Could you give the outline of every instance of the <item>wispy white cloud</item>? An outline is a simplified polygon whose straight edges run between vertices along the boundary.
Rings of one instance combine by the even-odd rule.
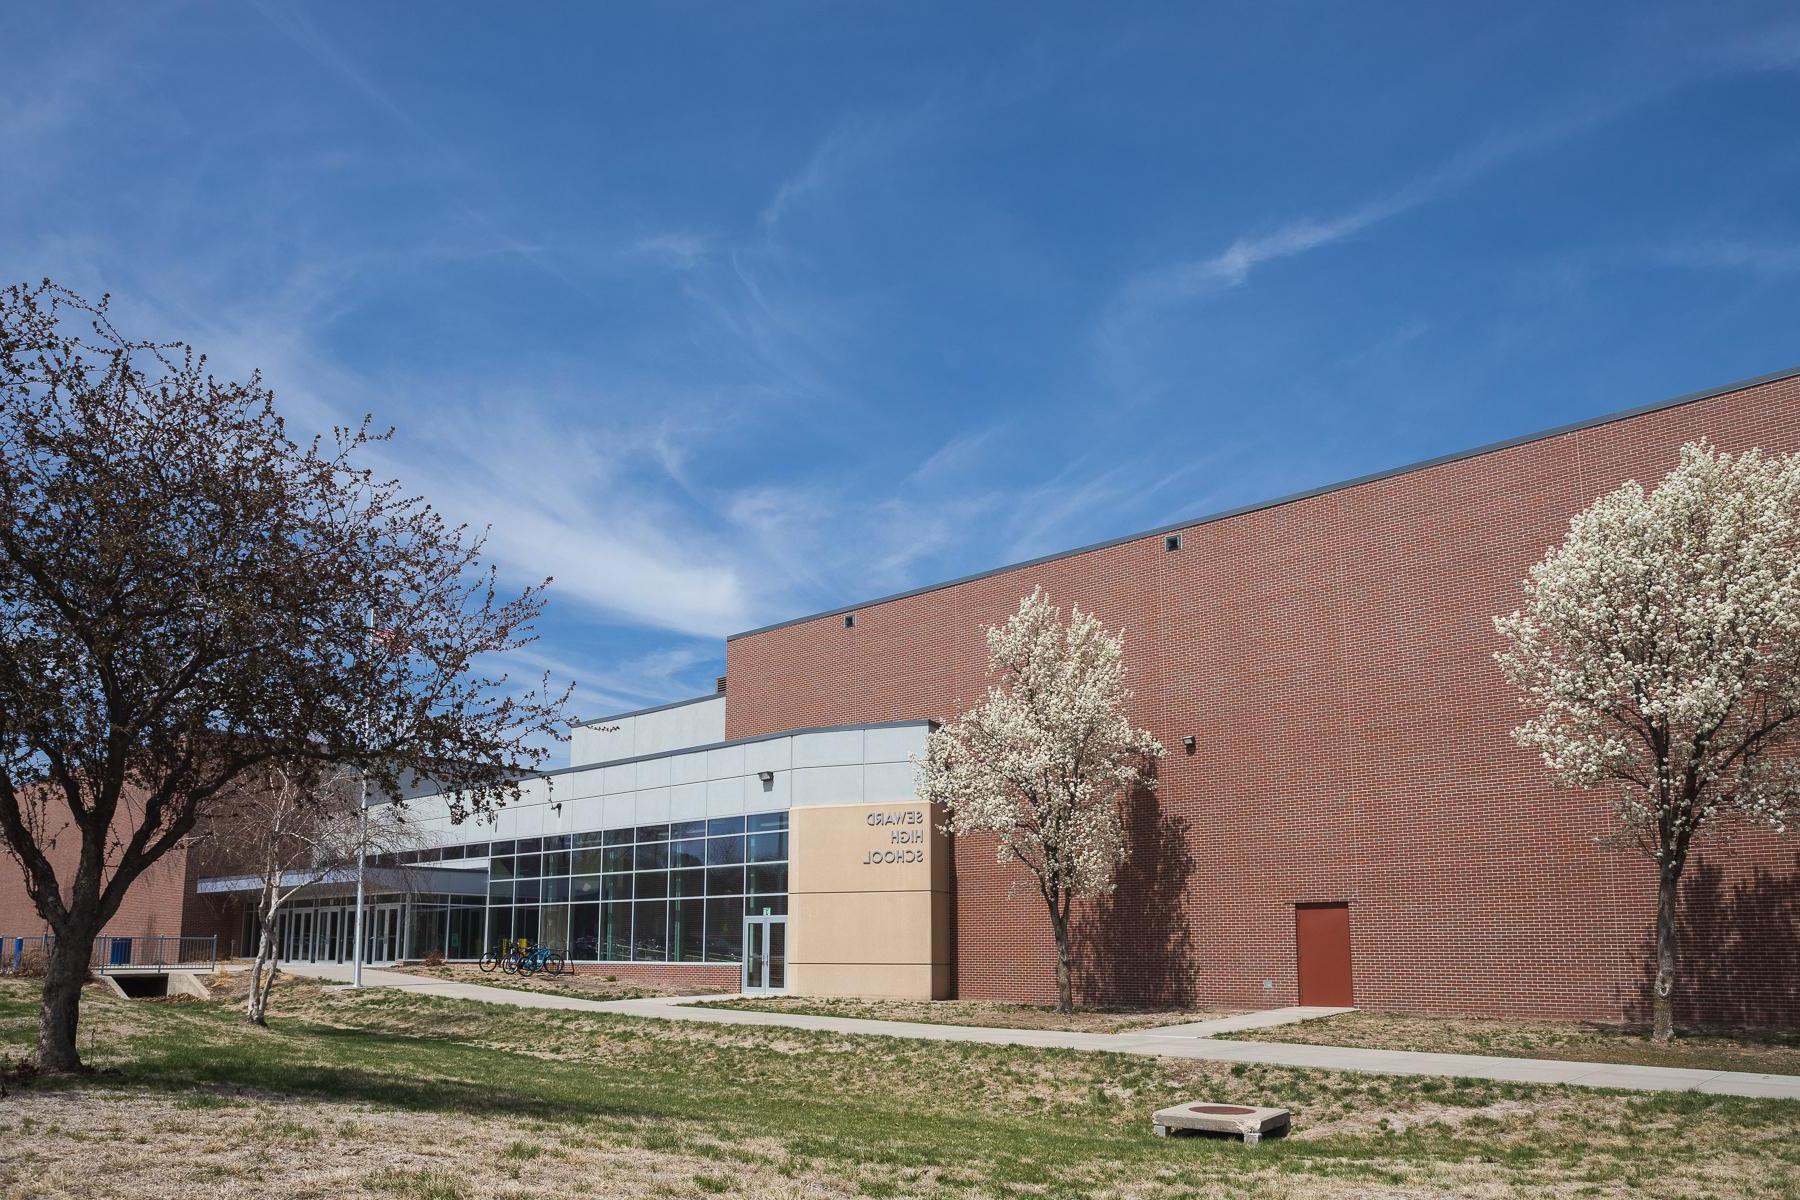
[[[422,145],[443,164],[448,177],[463,189],[484,174],[470,164],[464,152],[434,132],[348,55],[298,7],[259,0],[254,7],[269,24],[327,72]],[[485,233],[491,242],[573,291],[586,294],[586,286],[560,264],[557,257],[533,239],[516,234],[485,207],[475,203],[462,193],[448,198],[452,209]]]
[[[540,642],[514,651],[493,663],[522,689],[547,676],[553,681],[575,684],[569,707],[576,720],[582,720],[712,691],[714,678],[708,670],[719,658],[716,644],[679,643],[604,663],[577,643],[551,650]]]
[[[451,519],[490,530],[489,556],[520,583],[553,576],[556,604],[577,604],[597,619],[710,638],[750,625],[764,610],[768,593],[746,586],[742,561],[703,519],[689,512],[660,464],[707,430],[683,424],[648,398],[607,394],[605,385],[575,373],[546,368],[535,374],[378,377],[347,367],[321,344],[342,287],[301,273],[309,280],[274,289],[255,304],[233,304],[209,282],[168,278],[157,301],[122,297],[128,327],[174,330],[207,350],[220,373],[240,376],[260,367],[298,431],[353,423],[365,412],[400,425],[397,438],[377,450],[378,465],[415,488]],[[612,415],[605,423],[582,421],[581,414],[598,410]]]
[[[1761,29],[1730,40],[1713,54],[1725,69],[1752,70],[1789,70],[1800,66],[1800,22],[1786,22]]]
[[[1479,139],[1396,186],[1337,213],[1293,218],[1238,237],[1216,252],[1196,258],[1180,258],[1143,269],[1127,277],[1105,302],[1096,328],[1101,351],[1112,357],[1129,356],[1143,332],[1167,309],[1244,287],[1266,265],[1295,258],[1347,241],[1414,210],[1444,200],[1516,160],[1572,140],[1699,79],[1788,65],[1800,55],[1800,26],[1783,26],[1755,39],[1699,49],[1684,65],[1624,84],[1599,88],[1564,99],[1549,118],[1525,121]]]
[[[1740,239],[1720,239],[1678,242],[1653,251],[1654,259],[1666,266],[1699,270],[1746,272],[1759,275],[1780,276],[1800,272],[1800,240]]]
[[[1076,463],[1010,499],[1008,561],[1025,560],[1066,549],[1098,536],[1117,535],[1131,531],[1119,524],[1125,515],[1153,511],[1174,487],[1214,466],[1215,456],[1201,453],[1162,473],[1146,476],[1146,462],[1138,461],[1093,471],[1084,464]]]
[[[1414,209],[1439,201],[1520,155],[1560,142],[1615,115],[1627,102],[1615,96],[1542,123],[1483,138],[1388,191],[1335,215],[1298,218],[1264,231],[1242,235],[1221,250],[1204,258],[1176,261],[1150,268],[1129,277],[1109,301],[1102,323],[1102,339],[1114,339],[1127,334],[1164,308],[1244,286],[1261,266],[1340,243]]]
[[[773,233],[793,205],[814,193],[822,191],[830,182],[851,143],[848,128],[840,125],[824,138],[797,172],[781,181],[760,212],[759,227],[766,233]]]
[[[1176,262],[1150,269],[1128,280],[1115,300],[1114,321],[1128,321],[1142,317],[1148,311],[1195,298],[1208,292],[1226,290],[1244,285],[1255,269],[1268,262],[1292,257],[1345,239],[1404,209],[1399,200],[1388,198],[1331,218],[1318,219],[1308,218],[1282,225],[1268,232],[1239,237],[1223,250],[1204,259]]]
[[[715,237],[690,231],[665,231],[640,237],[632,246],[633,253],[652,258],[673,269],[682,271],[691,270],[703,262],[714,250]]]
[[[914,468],[906,478],[906,483],[913,485],[927,485],[937,483],[969,472],[981,464],[983,452],[1005,432],[1007,427],[1002,424],[954,434]]]
[[[757,228],[762,236],[770,239],[780,234],[780,227],[794,210],[829,193],[857,173],[875,164],[889,162],[898,150],[924,133],[940,115],[940,97],[934,93],[917,105],[881,111],[852,113],[842,116],[817,143],[801,166],[778,183],[760,211]]]
[[[6,186],[0,193],[0,213],[8,202],[26,201],[58,176],[69,160],[68,144],[84,127],[103,120],[112,106],[135,106],[140,110],[157,107],[157,98],[145,89],[146,70],[136,51],[147,27],[164,18],[167,5],[147,3],[120,8],[103,20],[87,21],[80,37],[48,41],[23,31],[25,9],[0,15],[0,160],[5,162]]]

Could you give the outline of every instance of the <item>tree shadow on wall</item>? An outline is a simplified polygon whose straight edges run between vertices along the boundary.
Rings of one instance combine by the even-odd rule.
[[[1800,1028],[1800,854],[1796,854],[1792,868],[1777,872],[1758,865],[1749,876],[1727,884],[1723,865],[1706,861],[1692,867],[1682,883],[1678,923],[1676,1023],[1692,1028]],[[1655,967],[1654,940],[1652,932],[1645,937],[1642,981],[1628,1010],[1632,1020],[1649,1023]]]
[[[1195,1003],[1194,941],[1186,902],[1195,867],[1187,822],[1161,809],[1153,792],[1139,788],[1127,797],[1122,815],[1124,840],[1129,856],[1117,873],[1115,891],[1081,907],[1071,932],[1076,993],[1081,1003],[1114,1006],[1186,1007]]]

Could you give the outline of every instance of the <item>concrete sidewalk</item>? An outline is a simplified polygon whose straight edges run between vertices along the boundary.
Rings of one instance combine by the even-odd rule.
[[[1215,1037],[1221,1034],[1271,1028],[1352,1012],[1351,1007],[1290,1006],[1286,1007],[1241,1013],[1223,1017],[1137,1031],[1142,1034],[1156,1036],[1199,1037]]]
[[[607,1001],[537,991],[437,981],[402,973],[364,968],[364,985],[403,988],[423,994],[519,1007],[605,1013],[653,1019],[810,1030],[845,1034],[1131,1054],[1225,1063],[1243,1063],[1401,1075],[1423,1075],[1645,1091],[1684,1091],[1774,1099],[1800,1099],[1800,1076],[1473,1055],[1224,1040],[1185,1031],[1233,1020],[1229,1018],[1158,1029],[1114,1034],[948,1025],[697,1007],[696,1002],[716,997],[662,997]],[[349,968],[340,966],[283,965],[291,974],[348,982]],[[1243,1014],[1264,1018],[1260,1025],[1237,1025],[1241,1029],[1283,1023],[1272,1014]],[[1293,1020],[1292,1010],[1281,1010],[1284,1020]]]

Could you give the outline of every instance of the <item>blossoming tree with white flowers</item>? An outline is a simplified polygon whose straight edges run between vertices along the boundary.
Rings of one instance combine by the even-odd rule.
[[[1131,724],[1123,710],[1132,693],[1124,686],[1123,636],[1110,636],[1093,616],[1074,609],[1067,624],[1042,591],[1035,589],[1006,623],[986,631],[991,675],[997,678],[982,701],[957,721],[931,733],[921,771],[921,797],[943,806],[952,833],[990,832],[998,836],[998,862],[1020,862],[1031,871],[1049,913],[1056,943],[1059,1010],[1073,1012],[1069,919],[1072,900],[1111,892],[1115,868],[1126,859],[1119,800],[1134,788],[1154,786],[1146,767],[1163,749],[1153,736]]]
[[[1653,860],[1658,872],[1652,1035],[1659,1042],[1671,1038],[1677,977],[1676,922],[1679,884],[1696,836],[1730,819],[1784,830],[1800,809],[1800,457],[1720,453],[1701,441],[1682,448],[1678,465],[1651,493],[1630,481],[1574,518],[1564,542],[1530,570],[1524,607],[1495,623],[1508,645],[1495,657],[1535,714],[1513,732],[1519,744],[1538,750],[1558,782],[1576,788],[1611,787],[1624,841]]]

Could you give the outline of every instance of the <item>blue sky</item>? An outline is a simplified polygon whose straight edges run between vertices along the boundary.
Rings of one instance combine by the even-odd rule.
[[[556,576],[542,641],[515,666],[577,678],[583,716],[709,691],[727,633],[1800,363],[1800,17],[1790,4],[848,5],[146,5],[8,5],[0,23],[0,275],[110,291],[128,332],[192,340],[228,372],[260,366],[302,428],[371,413],[400,427],[386,463],[455,517],[493,526],[493,553],[512,580]]]

